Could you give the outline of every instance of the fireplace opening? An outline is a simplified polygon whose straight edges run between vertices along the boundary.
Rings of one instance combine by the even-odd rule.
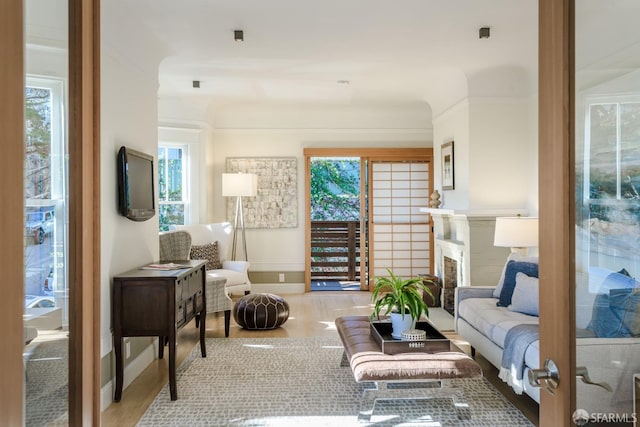
[[[455,288],[457,287],[458,279],[458,260],[445,256],[443,258],[443,273],[442,288],[443,286],[442,294],[443,298],[442,305],[446,311],[453,315],[454,313],[454,308]]]

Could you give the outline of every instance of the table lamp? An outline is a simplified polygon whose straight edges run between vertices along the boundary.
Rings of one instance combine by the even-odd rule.
[[[494,246],[503,247],[510,247],[512,253],[518,253],[523,256],[527,256],[529,247],[538,247],[538,217],[519,217],[497,217],[495,225]]]

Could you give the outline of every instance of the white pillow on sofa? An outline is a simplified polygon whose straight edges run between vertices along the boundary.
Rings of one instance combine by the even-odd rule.
[[[513,292],[511,305],[507,306],[509,310],[512,311],[535,316],[539,316],[539,282],[538,278],[528,276],[523,273],[519,272],[516,275],[516,285]]]
[[[527,257],[522,255],[518,253],[511,253],[508,257],[503,268],[500,278],[495,289],[494,288],[493,297],[499,300],[504,281],[507,265],[509,261],[514,260],[520,262],[526,262],[538,264],[540,258],[536,257]]]

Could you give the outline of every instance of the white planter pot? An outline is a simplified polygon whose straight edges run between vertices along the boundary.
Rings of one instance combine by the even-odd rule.
[[[399,313],[391,313],[392,331],[392,337],[396,339],[402,339],[402,332],[414,328],[414,322],[409,313],[405,313],[404,317]]]

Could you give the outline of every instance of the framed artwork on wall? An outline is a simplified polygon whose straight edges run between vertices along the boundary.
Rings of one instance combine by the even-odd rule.
[[[451,190],[455,189],[455,185],[454,162],[454,141],[450,141],[441,145],[441,159],[442,181],[442,190]]]
[[[293,157],[242,158],[228,157],[225,164],[227,173],[252,173],[257,175],[258,179],[257,195],[253,197],[242,198],[245,224],[245,228],[290,228],[297,227],[297,159]],[[233,218],[235,210],[235,198],[227,198],[227,218]]]

